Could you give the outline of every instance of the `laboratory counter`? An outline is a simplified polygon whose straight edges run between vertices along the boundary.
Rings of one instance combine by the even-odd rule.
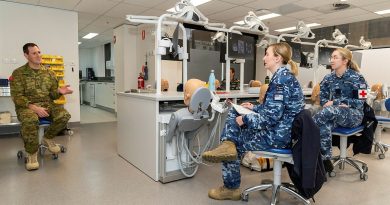
[[[117,151],[119,155],[155,181],[159,180],[161,176],[161,169],[159,165],[161,141],[160,138],[162,123],[168,123],[170,115],[175,110],[166,111],[161,104],[175,102],[182,104],[183,98],[183,92],[172,92],[162,93],[158,95],[154,93],[131,93],[117,92]],[[258,98],[258,94],[252,94],[242,93],[239,91],[233,91],[229,93],[217,94],[222,99],[229,98],[236,102],[239,100],[249,100],[254,101]]]

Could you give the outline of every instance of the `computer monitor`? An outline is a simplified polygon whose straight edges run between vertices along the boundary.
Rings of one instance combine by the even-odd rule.
[[[233,33],[229,33],[228,36],[228,56],[229,58],[240,59],[254,59],[255,57],[255,45],[256,41],[255,37],[246,35],[241,35]]]
[[[320,65],[330,65],[330,59],[332,54],[334,50],[334,48],[322,47],[319,48],[318,63]]]
[[[297,43],[289,42],[287,43],[291,46],[292,50],[292,60],[297,63],[301,63],[301,44]]]

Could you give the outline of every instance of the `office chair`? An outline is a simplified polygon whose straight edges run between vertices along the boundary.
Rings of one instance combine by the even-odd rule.
[[[390,118],[388,117],[380,116],[376,116],[377,122],[378,120],[378,125],[375,131],[374,140],[374,144],[375,148],[374,149],[376,153],[378,150],[382,153],[378,154],[378,156],[379,159],[384,159],[385,157],[385,152],[387,152],[390,145],[382,142],[381,139],[382,130],[385,128],[390,128]],[[384,106],[389,113],[390,111],[390,98],[387,98],[384,102]]]
[[[38,129],[39,144],[38,151],[41,156],[43,156],[45,153],[46,149],[48,149],[48,147],[43,144],[42,141],[44,134],[45,128],[47,128],[51,123],[51,121],[45,118],[39,118],[39,131]],[[27,161],[26,154],[24,150],[19,150],[17,154],[17,158],[21,160],[24,156],[25,164]],[[67,150],[68,149],[64,146],[60,144],[56,144],[61,147],[60,148],[61,153],[65,153]],[[54,159],[58,159],[58,154],[52,154],[52,158]],[[72,135],[73,133],[70,129],[70,132],[66,127],[66,131],[67,130],[69,135]]]

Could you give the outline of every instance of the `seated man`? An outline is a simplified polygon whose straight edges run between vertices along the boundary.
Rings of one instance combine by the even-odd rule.
[[[45,133],[43,140],[43,144],[47,146],[50,152],[55,153],[60,152],[60,148],[52,139],[62,130],[66,127],[67,123],[71,116],[62,106],[54,104],[53,100],[59,99],[62,95],[71,94],[73,91],[67,86],[59,88],[57,79],[54,73],[41,65],[42,58],[39,47],[33,43],[28,43],[23,46],[24,55],[28,62],[24,65],[14,70],[10,79],[11,94],[15,107],[17,117],[21,124],[21,132],[24,142],[25,150],[27,153],[27,162],[25,166],[27,170],[35,170],[39,168],[39,164],[37,158],[39,143],[38,133],[39,127],[39,118],[48,118],[52,122]]]
[[[234,68],[230,68],[230,90],[239,90],[240,88],[240,82],[239,80],[235,78],[235,72]],[[220,87],[220,90],[225,90],[226,88],[226,79],[223,79],[222,83]]]

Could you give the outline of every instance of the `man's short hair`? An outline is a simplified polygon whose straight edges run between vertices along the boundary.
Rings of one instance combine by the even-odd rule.
[[[23,47],[23,51],[25,54],[29,54],[29,49],[27,48],[31,47],[35,47],[35,46],[39,48],[35,43],[26,43]]]

